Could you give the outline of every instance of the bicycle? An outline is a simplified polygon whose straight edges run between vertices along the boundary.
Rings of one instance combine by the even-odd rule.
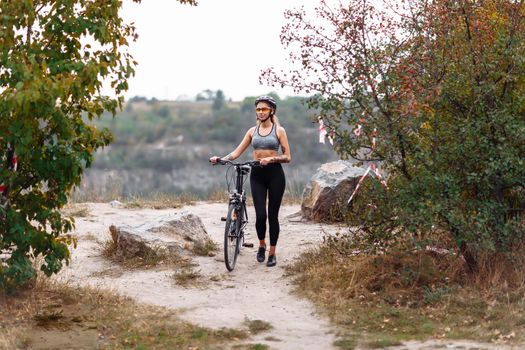
[[[244,230],[248,222],[248,217],[246,207],[246,194],[244,190],[244,184],[245,178],[253,166],[260,166],[259,161],[251,161],[240,163],[235,163],[231,161],[219,159],[216,164],[232,166],[226,171],[227,186],[229,194],[228,211],[226,217],[221,218],[221,221],[225,221],[224,248],[224,254],[225,264],[228,271],[232,271],[235,266],[237,258],[240,252],[240,248],[244,245]],[[228,179],[228,172],[231,167],[235,169],[235,181],[235,188],[230,189],[231,182]]]

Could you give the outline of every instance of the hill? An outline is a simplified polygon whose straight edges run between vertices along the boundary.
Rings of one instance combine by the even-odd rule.
[[[193,102],[185,101],[159,101],[155,99],[133,98],[126,103],[122,111],[114,117],[107,113],[96,123],[97,127],[110,129],[114,136],[114,143],[97,153],[92,168],[88,169],[81,185],[75,195],[82,200],[104,199],[133,196],[149,196],[156,193],[178,194],[185,193],[204,199],[215,191],[225,189],[224,173],[226,169],[212,168],[207,161],[211,155],[225,155],[234,149],[241,140],[246,130],[255,124],[253,105],[254,98],[248,97],[242,101],[225,101],[218,105],[212,98]],[[315,111],[308,109],[304,99],[299,97],[290,97],[279,101],[278,116],[288,135],[292,154],[292,163],[285,165],[289,194],[298,195],[315,170],[323,163],[338,158],[329,145],[320,145],[317,140],[317,125],[315,121]],[[247,150],[241,159],[249,159],[251,152]]]

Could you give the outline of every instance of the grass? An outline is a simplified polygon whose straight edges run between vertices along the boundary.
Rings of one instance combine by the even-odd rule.
[[[187,274],[188,269],[194,267],[195,265],[191,258],[170,250],[162,246],[144,246],[142,250],[142,255],[138,256],[118,256],[117,234],[115,225],[110,227],[111,238],[102,241],[98,241],[100,255],[109,260],[117,263],[126,268],[150,268],[157,267],[161,265],[172,268],[182,269],[182,271],[176,272],[182,275]],[[217,244],[210,239],[203,242],[196,241],[192,247],[192,251],[195,255],[208,256],[214,256],[218,248]]]
[[[220,202],[227,203],[229,200],[229,193],[224,189],[222,190],[215,190],[210,193],[207,200],[211,201],[212,202]]]
[[[264,339],[268,341],[281,342],[282,340],[273,336],[268,336],[264,338]]]
[[[352,350],[356,348],[357,343],[356,339],[352,338],[343,338],[334,342],[334,346],[336,346],[344,350]]]
[[[66,206],[63,211],[67,212],[77,210],[79,215],[71,215],[74,216],[82,216],[82,211],[80,210],[84,207],[87,208],[86,202],[110,202],[114,200],[119,200],[122,204],[124,208],[131,209],[164,209],[179,208],[185,205],[189,205],[193,204],[197,201],[202,200],[198,195],[189,193],[173,194],[159,192],[146,195],[135,195],[122,197],[120,188],[116,190],[104,191],[100,194],[82,194],[74,193],[70,197],[71,203]]]
[[[287,269],[287,274],[295,278],[296,293],[311,299],[341,330],[340,339],[334,344],[342,349],[353,349],[357,347],[379,348],[398,345],[407,340],[446,339],[467,339],[486,342],[517,344],[525,343],[525,267],[522,263],[512,267],[497,261],[488,261],[483,274],[469,275],[462,260],[452,255],[440,255],[426,251],[413,251],[407,254],[400,252],[372,256],[368,255],[351,256],[343,254],[327,243],[320,247],[306,252]]]
[[[128,198],[124,200],[124,208],[131,209],[141,209],[145,208],[156,209],[164,209],[179,208],[185,205],[190,205],[199,200],[196,195],[188,194],[184,193],[179,195],[173,195],[162,193],[157,193],[152,195],[143,197],[139,196],[133,196]]]
[[[98,242],[99,240],[97,236],[92,232],[88,232],[82,236],[82,239],[86,241]]]
[[[246,319],[244,323],[252,334],[259,334],[259,333],[271,330],[273,327],[271,324],[265,321],[261,320],[254,320]]]
[[[98,241],[99,251],[101,256],[126,268],[132,269],[141,268],[150,268],[157,267],[161,265],[168,267],[186,268],[194,265],[191,258],[183,256],[174,252],[171,252],[163,247],[159,246],[152,246],[148,247],[143,250],[144,254],[140,256],[132,256],[128,257],[124,256],[120,256],[116,253],[118,248],[117,241],[113,238],[102,241]]]
[[[219,246],[212,240],[208,238],[204,242],[200,241],[195,241],[192,248],[192,252],[196,255],[201,256],[214,256],[219,249]]]
[[[246,330],[228,329],[212,330],[181,321],[174,312],[158,307],[149,306],[137,303],[132,300],[101,289],[75,287],[67,284],[40,280],[33,285],[17,291],[10,295],[0,294],[0,349],[22,349],[44,346],[51,348],[66,348],[74,343],[78,348],[123,349],[223,349],[233,342],[244,341],[249,337]]]
[[[86,204],[74,203],[69,203],[71,204],[67,204],[63,209],[62,207],[62,213],[66,215],[66,216],[79,217],[86,217],[90,216],[90,210],[88,205]]]
[[[185,267],[178,270],[174,273],[172,277],[177,284],[186,287],[195,287],[202,286],[204,282],[201,279],[202,276],[199,270],[195,270],[193,266]]]
[[[237,350],[266,350],[270,347],[264,344],[260,344],[256,343],[258,344],[244,344],[234,345],[232,348],[232,349]]]

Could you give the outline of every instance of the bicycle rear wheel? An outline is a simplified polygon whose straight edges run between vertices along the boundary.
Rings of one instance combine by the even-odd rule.
[[[224,240],[224,258],[226,267],[228,271],[232,271],[234,269],[237,257],[239,250],[239,235],[240,227],[239,223],[241,219],[237,212],[234,205],[230,204],[228,209],[228,213],[226,219],[225,231]]]

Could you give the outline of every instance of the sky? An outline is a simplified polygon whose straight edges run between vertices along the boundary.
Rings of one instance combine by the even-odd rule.
[[[265,94],[271,91],[277,92],[280,97],[293,96],[293,90],[261,85],[258,80],[262,70],[273,66],[278,70],[287,68],[287,53],[280,42],[279,35],[285,22],[284,13],[285,9],[304,7],[308,10],[313,8],[319,0],[198,0],[198,6],[183,5],[175,0],[144,0],[140,5],[128,0],[124,2],[122,16],[127,23],[134,22],[139,37],[136,42],[131,42],[130,51],[138,63],[135,77],[129,80],[130,87],[124,97],[142,96],[164,100],[189,99],[206,89],[223,91],[227,99],[238,101],[245,97]]]

